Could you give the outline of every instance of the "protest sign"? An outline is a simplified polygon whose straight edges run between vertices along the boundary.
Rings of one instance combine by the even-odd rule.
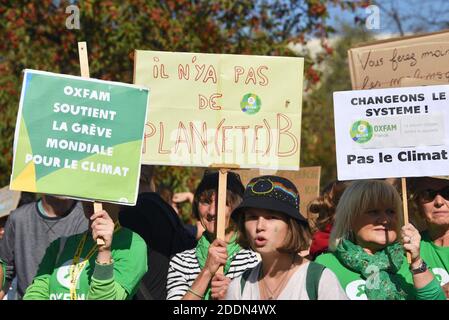
[[[303,167],[298,171],[287,171],[265,170],[254,169],[246,170],[239,170],[238,172],[244,185],[247,185],[252,178],[263,175],[276,175],[288,179],[294,183],[297,188],[300,195],[300,211],[303,216],[307,218],[307,207],[311,201],[319,196],[321,168],[320,166],[316,166],[312,167]]]
[[[379,178],[448,175],[449,169],[447,165],[449,146],[449,113],[447,108],[449,95],[449,85],[415,87],[337,92],[334,93],[334,108],[338,180],[345,180]]]
[[[440,81],[428,80],[413,78],[412,78],[405,77],[400,80],[398,87],[408,87],[421,86],[438,85],[445,84],[444,82]]]
[[[0,190],[0,218],[9,215],[9,214],[12,210],[16,209],[20,200],[21,194],[21,192],[13,191],[9,189],[9,186],[6,186],[1,189]]]
[[[149,87],[152,92],[151,108],[148,112],[142,163],[149,164],[192,166],[201,166],[206,167],[212,164],[233,164],[245,168],[271,168],[285,170],[299,170],[299,164],[303,68],[303,58],[187,53],[180,53],[136,50],[135,55],[134,83]]]
[[[14,157],[10,188],[16,190],[62,195],[76,198],[97,200],[131,205],[136,202],[144,127],[149,95],[148,89],[122,83],[77,77],[32,70],[25,70],[14,142]]]
[[[348,53],[351,80],[353,89],[365,89],[398,87],[401,81],[405,77],[449,83],[449,31],[434,33],[422,35],[397,38],[380,41],[350,49]]]

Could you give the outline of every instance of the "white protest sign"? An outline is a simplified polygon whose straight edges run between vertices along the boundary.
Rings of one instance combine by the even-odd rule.
[[[345,180],[366,179],[396,177],[408,177],[449,175],[449,85],[433,86],[334,92],[334,109],[338,180]]]

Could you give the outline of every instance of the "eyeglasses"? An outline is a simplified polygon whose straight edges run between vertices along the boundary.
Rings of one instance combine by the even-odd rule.
[[[449,186],[447,186],[443,188],[438,190],[431,189],[427,189],[420,191],[417,195],[420,200],[425,203],[427,203],[433,201],[438,194],[444,198],[444,199],[449,200]]]

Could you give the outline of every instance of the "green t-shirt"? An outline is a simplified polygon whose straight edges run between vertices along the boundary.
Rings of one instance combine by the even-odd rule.
[[[334,272],[339,280],[349,299],[354,300],[368,300],[367,296],[365,292],[365,287],[371,282],[374,286],[375,276],[371,279],[365,279],[358,273],[352,271],[343,266],[333,253],[326,253],[318,256],[315,261],[325,266]],[[404,261],[398,273],[391,276],[391,280],[395,283],[396,286],[402,288],[407,294],[407,299],[412,300],[416,299],[421,300],[436,300],[438,299],[445,300],[444,293],[439,286],[437,281],[433,281],[423,288],[419,289],[416,289],[413,284],[413,276],[409,269],[409,266],[404,255]]]
[[[0,281],[1,279],[0,290],[4,289],[3,288],[4,283],[5,285],[5,280],[6,270],[5,266],[2,260],[0,258],[0,266],[1,276],[2,274]]]
[[[426,263],[439,282],[441,286],[449,282],[449,247],[437,246],[433,242],[426,231],[421,234],[422,238],[420,248],[420,253],[421,257]]]
[[[114,234],[111,249],[113,264],[113,270],[108,270],[104,267],[95,263],[97,251],[91,256],[79,275],[76,287],[76,294],[78,300],[93,299],[102,295],[101,290],[114,290],[115,285],[118,289],[119,294],[111,297],[131,299],[137,289],[141,279],[147,270],[147,249],[144,240],[137,234],[126,228],[122,227]],[[40,265],[37,274],[32,283],[27,289],[24,299],[70,300],[70,283],[71,277],[70,270],[74,256],[84,234],[84,233],[68,237],[61,252],[61,237],[50,244]],[[83,262],[86,255],[96,246],[90,233],[87,238],[80,256],[79,263]],[[94,294],[88,295],[92,283],[95,278],[97,287]]]

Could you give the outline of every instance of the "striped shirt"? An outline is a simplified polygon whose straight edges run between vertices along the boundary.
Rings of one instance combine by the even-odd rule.
[[[170,261],[167,279],[167,300],[180,300],[187,292],[197,277],[201,270],[196,255],[195,248],[176,254]],[[247,269],[255,267],[259,261],[256,253],[250,250],[242,249],[235,256],[231,262],[230,267],[226,275],[231,280],[239,276]]]

